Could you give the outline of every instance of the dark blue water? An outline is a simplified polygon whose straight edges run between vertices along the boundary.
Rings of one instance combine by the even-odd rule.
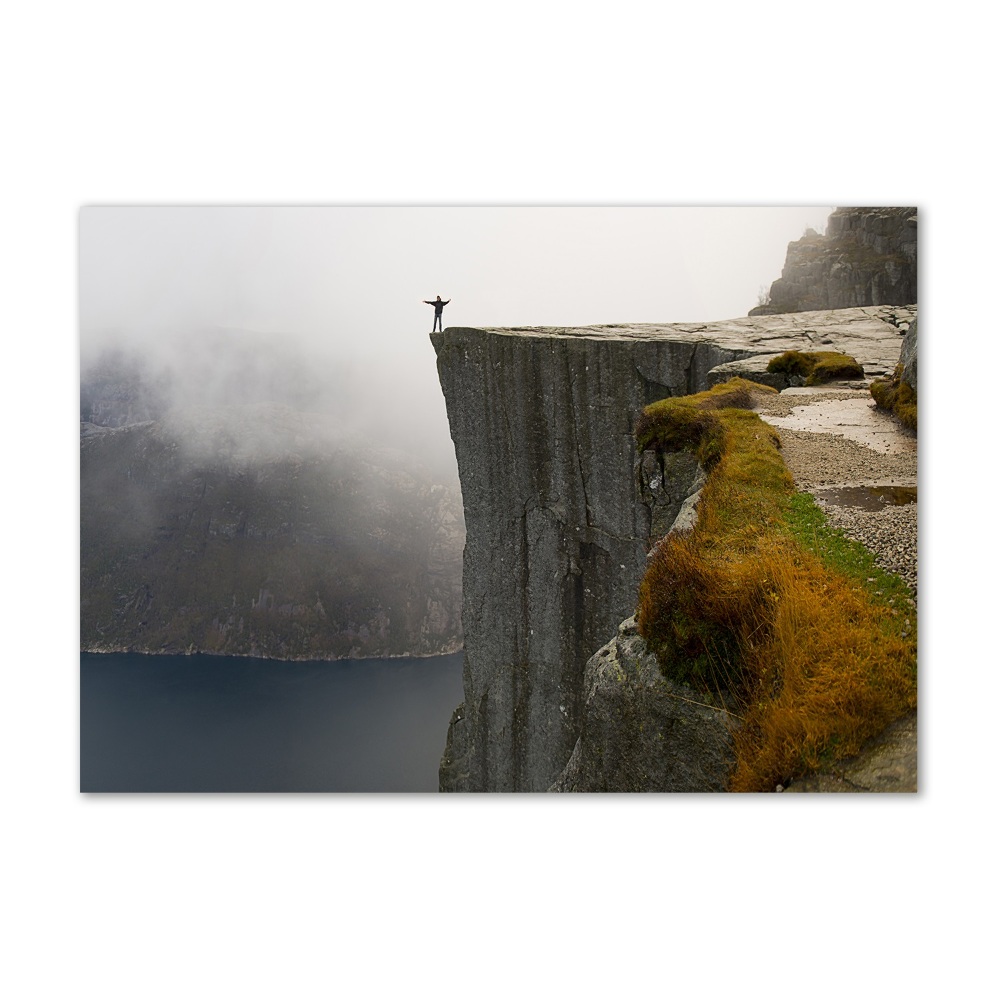
[[[438,768],[452,712],[462,700],[462,654],[424,659],[321,662],[295,662],[207,656],[168,656],[81,654],[81,792],[437,792]]]

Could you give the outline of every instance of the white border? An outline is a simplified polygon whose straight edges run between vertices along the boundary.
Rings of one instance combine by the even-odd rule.
[[[630,2],[594,12],[568,4],[512,4],[473,15],[467,6],[373,4],[353,12],[297,2],[263,10],[230,2],[164,5],[99,2],[18,10],[5,32],[13,58],[4,64],[9,212],[2,233],[9,343],[5,523],[15,554],[5,573],[8,649],[2,733],[7,791],[5,906],[10,956],[4,976],[18,996],[296,996],[438,991],[494,996],[523,992],[626,993],[643,986],[716,996],[738,987],[777,993],[977,992],[989,942],[975,902],[995,892],[986,713],[996,686],[993,645],[978,646],[993,612],[975,567],[997,564],[989,491],[976,486],[992,452],[983,332],[993,333],[986,276],[991,221],[987,35],[964,18],[933,25],[909,5],[848,3],[804,17],[801,5],[777,3],[682,14]],[[921,209],[921,430],[922,794],[901,800],[733,798],[420,800],[82,797],[76,791],[76,459],[75,212],[84,204],[104,203],[917,204]]]

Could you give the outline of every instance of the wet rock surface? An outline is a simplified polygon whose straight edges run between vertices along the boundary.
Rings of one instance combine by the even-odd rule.
[[[764,400],[758,408],[762,418],[778,428],[782,439],[782,456],[799,490],[812,492],[831,524],[870,549],[881,568],[902,576],[916,596],[918,503],[881,505],[877,510],[866,510],[859,502],[838,498],[834,492],[862,488],[892,487],[917,488],[917,436],[900,425],[895,419],[876,409],[866,390],[855,390],[807,393],[789,389],[776,399]],[[812,430],[789,429],[789,422]]]
[[[835,487],[813,491],[815,498],[837,506],[855,507],[867,511],[879,511],[889,506],[898,506],[917,502],[917,487],[886,485],[884,486],[855,486]]]
[[[856,442],[879,454],[904,454],[916,452],[916,439],[914,434],[903,434],[898,421],[889,414],[877,408],[866,387],[847,393],[839,393],[835,399],[821,394],[797,397],[790,411],[782,415],[769,414],[767,418],[772,425],[781,428],[819,433],[828,433]]]

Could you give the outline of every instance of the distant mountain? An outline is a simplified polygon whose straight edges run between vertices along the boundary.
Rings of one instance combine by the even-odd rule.
[[[461,572],[464,526],[458,483],[437,482],[414,458],[344,440],[334,411],[314,409],[323,380],[289,362],[237,364],[215,345],[215,369],[154,367],[123,351],[108,353],[85,369],[81,387],[81,646],[91,651],[208,652],[283,658],[377,657],[447,653],[461,647]]]
[[[838,208],[830,215],[824,236],[808,229],[801,239],[788,244],[785,264],[780,277],[773,282],[765,302],[750,310],[750,316],[875,305],[908,305],[917,303],[917,209],[913,207],[886,207],[882,208]]]

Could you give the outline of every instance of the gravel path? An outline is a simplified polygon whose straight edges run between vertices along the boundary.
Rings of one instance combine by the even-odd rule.
[[[782,442],[782,454],[799,490],[811,493],[819,488],[856,485],[873,486],[888,485],[917,486],[917,454],[915,448],[901,453],[884,454],[834,433],[816,433],[778,428]],[[817,498],[830,523],[867,547],[880,567],[903,578],[917,596],[917,545],[918,525],[917,504],[891,505],[873,511],[833,503]],[[796,407],[833,398],[849,399],[867,395],[866,391],[846,391],[833,396],[826,394],[809,399],[801,396],[770,398],[757,409],[765,420],[769,415],[784,416]],[[899,432],[902,444],[912,440],[913,435],[900,426]]]
[[[781,438],[783,459],[794,477],[798,490],[809,491],[818,487],[850,484],[881,485],[886,484],[917,485],[917,452],[898,454],[881,454],[865,446],[831,433],[814,433],[777,428]]]
[[[844,507],[818,501],[831,524],[840,529],[848,536],[862,543],[873,553],[876,563],[883,569],[898,575],[909,585],[916,599],[917,589],[917,503],[887,507],[880,511],[864,511],[856,508]]]

